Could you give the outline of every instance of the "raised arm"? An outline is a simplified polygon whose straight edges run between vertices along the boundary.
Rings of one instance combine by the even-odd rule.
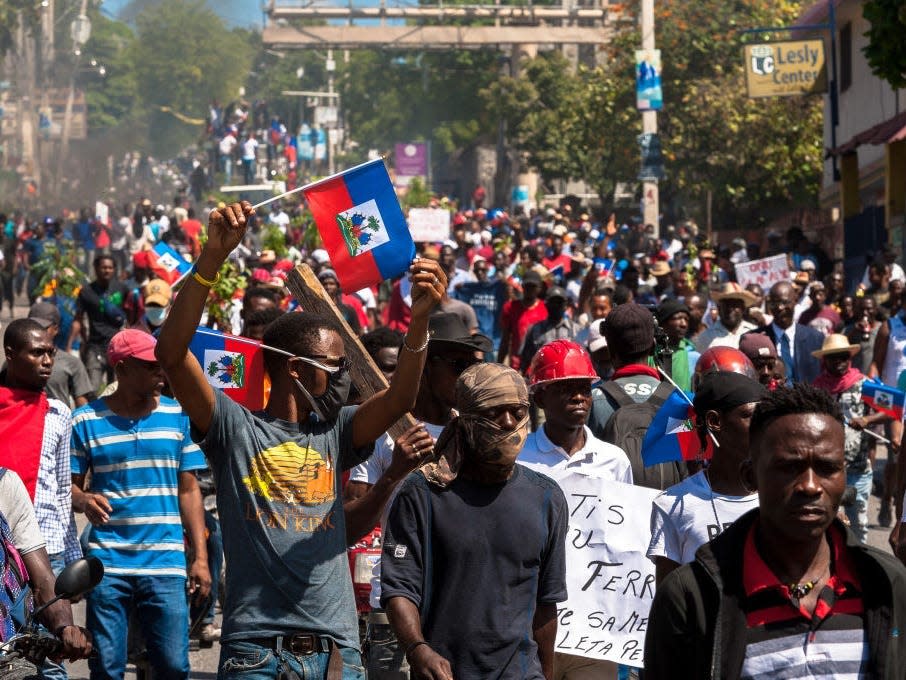
[[[254,212],[247,200],[210,212],[208,228],[208,239],[195,264],[193,275],[187,277],[162,328],[155,352],[175,396],[198,431],[203,435],[207,433],[213,415],[215,399],[213,389],[207,381],[198,362],[189,350],[189,345],[201,317],[210,287],[203,281],[214,282],[224,261],[245,235],[248,219]]]
[[[447,286],[447,278],[437,261],[417,257],[410,268],[412,287],[412,314],[410,324],[400,353],[398,366],[387,390],[375,394],[360,406],[353,419],[353,446],[362,447],[375,441],[395,422],[414,407],[426,355],[428,335],[428,316],[440,301]]]

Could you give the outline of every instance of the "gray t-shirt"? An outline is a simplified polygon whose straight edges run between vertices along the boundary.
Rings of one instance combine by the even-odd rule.
[[[62,402],[71,408],[75,406],[75,398],[83,396],[90,399],[93,391],[93,387],[88,376],[87,371],[80,360],[60,349],[56,354],[51,375],[47,383],[45,390],[48,396]]]
[[[340,492],[341,472],[360,463],[372,453],[373,444],[359,450],[352,446],[352,420],[356,407],[344,407],[335,423],[291,423],[270,418],[266,413],[252,413],[215,389],[215,409],[207,436],[197,442],[209,459],[217,487],[217,501],[222,529],[227,572],[222,640],[235,640],[307,632],[331,637],[341,646],[358,648],[358,629],[349,565],[346,555],[345,521]]]

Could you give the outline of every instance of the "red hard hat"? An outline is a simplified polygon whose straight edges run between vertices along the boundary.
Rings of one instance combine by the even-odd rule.
[[[531,362],[528,372],[532,389],[544,384],[555,381],[569,379],[587,379],[593,381],[598,381],[599,377],[586,350],[576,343],[568,340],[555,340],[543,346],[535,355]]]
[[[739,373],[757,381],[758,377],[755,367],[749,358],[738,349],[726,346],[718,346],[710,348],[703,352],[698,360],[692,380],[692,390],[696,392],[701,376],[707,373],[723,371]]]

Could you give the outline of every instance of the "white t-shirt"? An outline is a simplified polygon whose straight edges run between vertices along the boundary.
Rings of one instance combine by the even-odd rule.
[[[652,536],[647,553],[647,558],[665,557],[679,564],[691,563],[698,548],[718,535],[738,518],[758,505],[758,493],[740,497],[713,493],[703,470],[664,491],[655,498],[652,505],[650,526]]]
[[[377,301],[374,293],[371,288],[366,287],[354,293],[355,296],[359,298],[366,310],[372,310],[377,309]]]
[[[374,452],[366,461],[353,468],[350,472],[349,482],[363,482],[373,486],[387,470],[391,464],[394,445],[394,439],[386,432],[383,437],[375,443]],[[375,609],[379,609],[381,592],[380,581],[380,559],[374,565],[371,583],[370,606]],[[398,485],[393,491],[385,507],[381,517],[381,528],[385,526],[388,514],[399,488]],[[445,426],[428,423],[423,423],[425,428],[435,442]]]
[[[234,136],[230,134],[223,137],[219,144],[219,150],[222,155],[226,155],[228,156],[232,154],[238,142]]]
[[[39,528],[33,505],[24,484],[18,474],[14,471],[7,469],[0,479],[0,511],[10,526],[13,538],[13,542],[20,554],[26,554],[45,547],[45,540]]]
[[[517,458],[517,462],[537,472],[544,474],[551,469],[578,471],[597,477],[633,484],[631,464],[626,454],[621,448],[596,438],[587,426],[585,428],[586,440],[582,449],[570,456],[563,448],[551,442],[543,426],[536,431],[529,434],[522,450]]]
[[[255,159],[256,155],[256,150],[259,145],[258,141],[253,137],[249,137],[242,145],[242,155],[245,160]]]

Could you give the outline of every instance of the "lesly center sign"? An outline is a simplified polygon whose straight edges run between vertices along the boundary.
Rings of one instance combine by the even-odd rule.
[[[746,79],[749,97],[795,96],[827,92],[826,63],[825,59],[824,42],[820,40],[785,41],[745,46]]]

